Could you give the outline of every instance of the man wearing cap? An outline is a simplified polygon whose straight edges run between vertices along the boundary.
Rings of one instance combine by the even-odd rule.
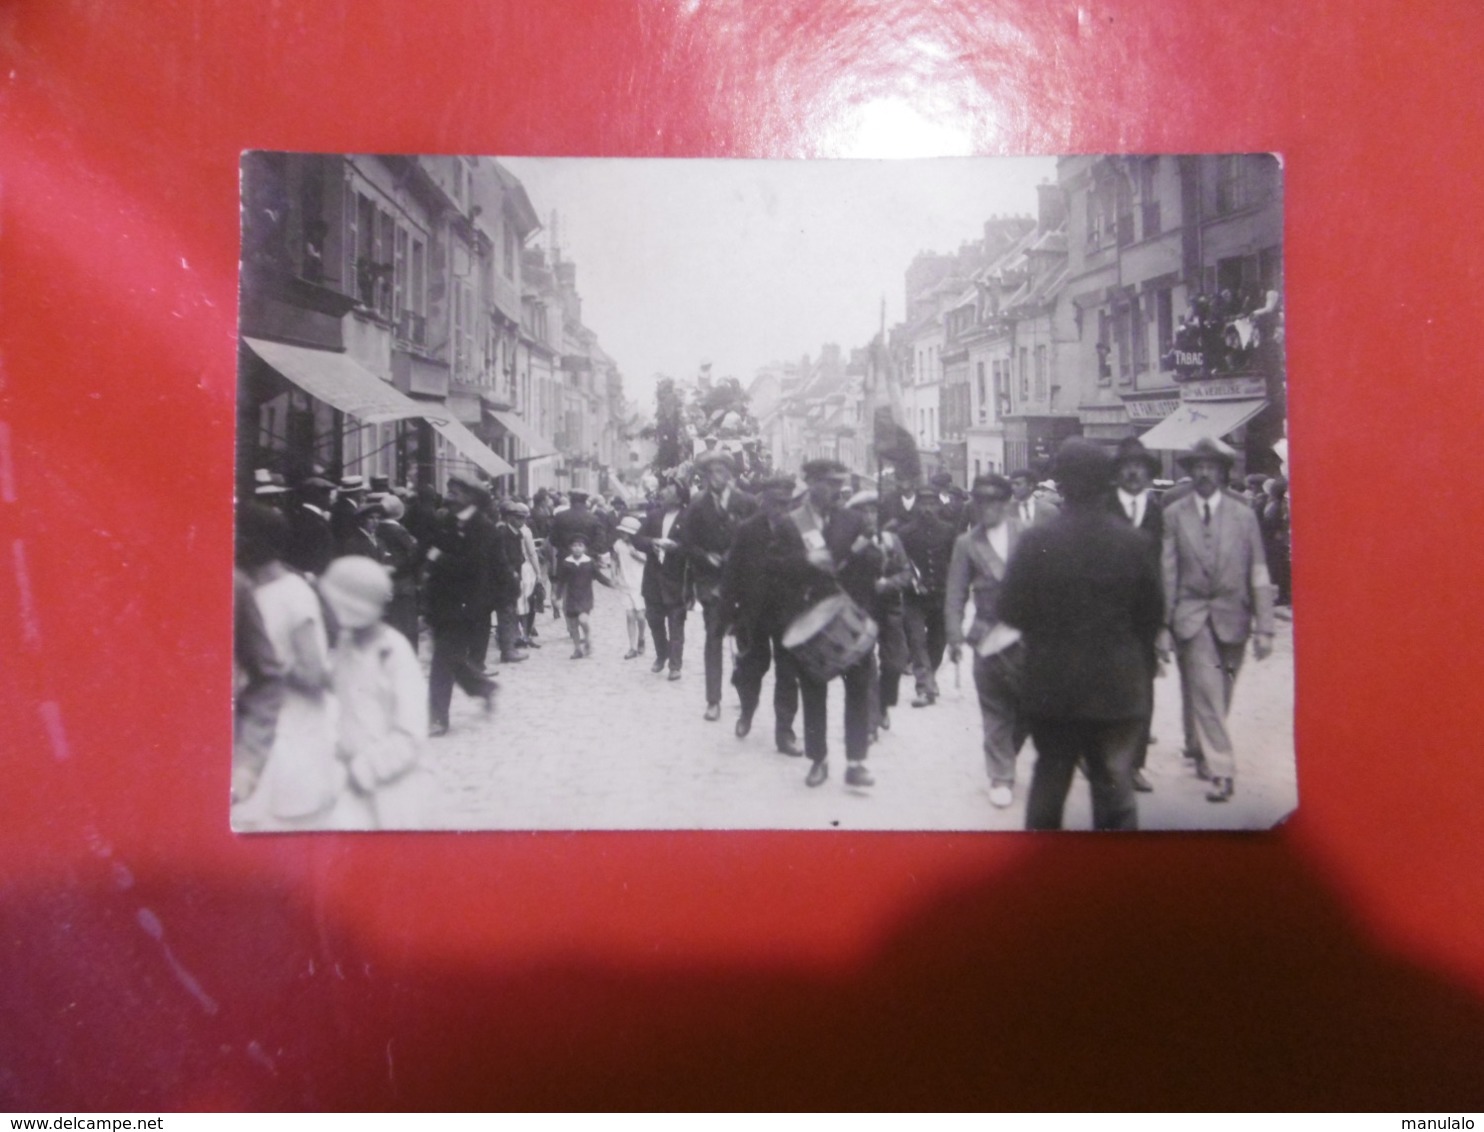
[[[890,729],[890,710],[897,705],[900,678],[910,667],[910,657],[903,628],[902,596],[912,585],[913,569],[904,547],[895,533],[881,529],[879,497],[876,491],[867,489],[855,493],[846,503],[847,508],[861,517],[872,546],[861,550],[841,574],[841,582],[846,590],[876,621],[878,629],[875,670],[871,684],[871,731],[873,740],[878,729]]]
[[[311,476],[299,482],[296,489],[299,504],[289,514],[289,542],[284,561],[302,574],[321,576],[335,555],[335,540],[331,530],[330,509],[335,489],[333,484],[319,476]]]
[[[1133,770],[1149,708],[1152,659],[1163,608],[1159,571],[1148,553],[1145,537],[1106,511],[1106,498],[1113,476],[1113,459],[1094,442],[1072,437],[1059,446],[1053,470],[1066,505],[1059,515],[1023,531],[1001,584],[998,609],[1001,620],[1022,633],[1025,648],[1022,704],[1038,754],[1027,803],[1027,829],[1059,829],[1074,772],[1081,762],[1091,786],[1094,829],[1132,830],[1138,827]]]
[[[687,507],[683,527],[685,540],[681,545],[689,563],[691,585],[703,612],[705,631],[704,657],[706,706],[704,718],[711,722],[720,719],[724,641],[727,630],[721,598],[723,570],[738,525],[756,512],[757,504],[753,499],[733,486],[733,465],[730,457],[722,451],[707,451],[697,458],[696,467],[706,487]]]
[[[461,477],[451,477],[448,486],[448,512],[428,554],[427,617],[434,642],[429,681],[431,734],[447,734],[453,686],[457,684],[466,694],[483,700],[486,712],[492,710],[495,684],[485,673],[477,652],[480,636],[487,637],[492,604],[490,593],[494,534],[493,525],[479,511],[490,502],[487,489]]]
[[[767,569],[770,583],[793,604],[786,610],[791,619],[830,595],[848,589],[858,589],[856,582],[869,574],[870,566],[851,561],[873,546],[861,516],[839,505],[849,474],[844,465],[826,458],[805,462],[802,471],[807,485],[805,498],[776,529],[776,536],[769,548]],[[844,672],[845,704],[846,785],[860,787],[875,785],[865,762],[869,748],[871,658],[867,656]],[[804,717],[805,753],[812,764],[805,783],[814,788],[827,780],[827,684],[800,670],[800,686]]]
[[[499,504],[499,521],[495,524],[491,546],[491,595],[496,618],[496,639],[501,663],[519,663],[528,658],[517,650],[519,633],[518,608],[521,592],[521,568],[525,560],[525,550],[521,527],[522,520],[518,511],[523,505],[512,499],[505,499]]]
[[[1187,686],[1199,740],[1204,740],[1196,758],[1198,775],[1213,782],[1206,800],[1223,804],[1234,794],[1235,758],[1225,723],[1249,636],[1256,660],[1263,660],[1271,653],[1274,631],[1274,600],[1258,522],[1254,512],[1223,489],[1236,459],[1236,452],[1217,438],[1200,438],[1178,460],[1191,476],[1195,490],[1168,507],[1164,513],[1163,564],[1168,628],[1160,643],[1167,649],[1172,637],[1182,682]]]
[[[276,508],[282,508],[287,501],[288,489],[283,476],[264,468],[259,468],[254,470],[254,502]]]
[[[985,760],[991,783],[990,802],[999,809],[1012,805],[1018,753],[1028,733],[1021,706],[1024,659],[1020,633],[1000,624],[997,609],[1001,583],[1021,533],[1020,523],[1009,515],[1012,488],[1006,477],[987,473],[974,478],[972,497],[977,516],[974,527],[956,539],[948,571],[945,611],[946,630],[952,659],[958,663],[965,640],[974,651],[973,674],[981,712]],[[973,593],[975,619],[967,634],[962,630],[968,594]]]
[[[740,524],[723,572],[722,603],[726,619],[734,628],[739,651],[731,679],[741,702],[741,714],[734,729],[740,739],[748,734],[760,700],[762,681],[770,666],[776,662],[774,693],[775,745],[780,754],[803,756],[792,726],[800,705],[797,663],[781,644],[788,604],[770,581],[766,566],[767,553],[780,524],[789,522],[788,510],[796,485],[792,476],[764,479],[757,484],[759,512]]]
[[[1154,498],[1151,488],[1153,479],[1161,470],[1159,460],[1137,438],[1129,437],[1121,442],[1115,455],[1115,489],[1108,497],[1107,507],[1110,512],[1125,519],[1145,537],[1149,552],[1157,563],[1160,557],[1163,537],[1163,516],[1160,502]],[[1147,720],[1133,779],[1136,791],[1149,792],[1154,788],[1144,772],[1148,748],[1151,743],[1151,719]],[[1151,665],[1151,679],[1155,677],[1157,665]]]
[[[952,474],[946,471],[940,471],[932,476],[929,482],[934,492],[934,502],[940,518],[956,535],[965,529],[965,516],[967,497],[955,484]]]

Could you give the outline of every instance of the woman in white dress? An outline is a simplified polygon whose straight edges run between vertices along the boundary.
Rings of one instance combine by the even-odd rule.
[[[251,503],[238,514],[237,562],[253,582],[253,594],[267,636],[284,669],[284,688],[273,743],[255,790],[232,807],[232,826],[237,831],[285,831],[327,828],[345,773],[335,757],[336,715],[331,683],[328,637],[320,602],[311,585],[281,561],[289,537],[286,518],[275,510]]]
[[[626,604],[629,649],[623,659],[632,659],[643,655],[645,651],[645,620],[639,585],[647,556],[635,548],[631,540],[640,528],[639,518],[627,514],[618,524],[611,554],[613,585]]]

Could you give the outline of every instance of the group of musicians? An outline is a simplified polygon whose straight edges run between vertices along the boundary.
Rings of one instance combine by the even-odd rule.
[[[647,555],[642,593],[656,650],[654,671],[680,678],[685,604],[693,597],[703,610],[706,720],[721,719],[724,640],[730,632],[737,642],[732,679],[742,707],[735,729],[739,738],[749,735],[768,669],[774,669],[774,742],[779,753],[808,758],[807,785],[818,786],[828,780],[827,703],[829,681],[838,675],[844,688],[845,783],[856,788],[874,785],[865,761],[878,731],[889,728],[902,676],[912,671],[916,685],[915,707],[930,707],[938,698],[936,671],[951,643],[956,654],[965,637],[951,612],[955,602],[961,622],[969,583],[952,590],[951,580],[970,576],[956,564],[955,541],[983,508],[987,487],[977,482],[973,503],[941,473],[926,487],[907,479],[883,500],[875,490],[849,492],[850,471],[830,458],[808,461],[801,469],[802,483],[788,475],[754,481],[751,495],[736,487],[734,463],[723,453],[704,453],[695,463],[699,493],[684,506],[679,485],[665,485],[657,505],[631,538],[635,549]],[[794,726],[802,705],[803,746]],[[1008,503],[1009,483],[997,477]]]
[[[735,734],[749,735],[768,668],[773,668],[776,749],[809,759],[808,786],[828,780],[827,685],[838,676],[844,688],[845,783],[855,788],[874,785],[866,757],[878,730],[889,728],[901,677],[912,670],[917,685],[913,707],[931,707],[937,698],[936,670],[947,651],[956,665],[970,648],[993,806],[1013,804],[1017,755],[1028,735],[1039,755],[1026,807],[1029,828],[1058,828],[1073,770],[1082,768],[1092,788],[1095,827],[1136,828],[1135,792],[1153,789],[1143,772],[1156,676],[1163,661],[1179,659],[1187,757],[1213,785],[1207,800],[1224,803],[1233,795],[1231,748],[1224,724],[1242,651],[1250,634],[1259,660],[1272,649],[1272,594],[1251,509],[1234,505],[1216,514],[1236,453],[1208,437],[1179,458],[1191,477],[1166,495],[1172,525],[1150,487],[1160,462],[1136,440],[1126,440],[1115,456],[1080,438],[1064,442],[1053,466],[1058,497],[1042,497],[1029,471],[977,476],[967,497],[941,475],[926,488],[907,476],[883,499],[873,490],[849,491],[849,469],[832,459],[812,459],[802,467],[802,485],[785,475],[754,482],[751,496],[734,486],[734,467],[724,454],[706,453],[696,463],[700,492],[683,510],[673,485],[632,541],[646,556],[644,596],[657,647],[655,669],[679,677],[685,602],[694,595],[705,612],[706,720],[720,719],[724,637],[734,633],[739,648],[732,679],[742,703]],[[802,703],[803,748],[793,728]],[[970,596],[974,620],[964,627]]]

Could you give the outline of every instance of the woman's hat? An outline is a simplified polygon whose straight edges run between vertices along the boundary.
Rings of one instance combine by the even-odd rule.
[[[318,582],[320,592],[342,626],[354,629],[367,627],[379,621],[385,606],[392,596],[393,589],[390,575],[380,564],[365,556],[353,555],[334,559]]]

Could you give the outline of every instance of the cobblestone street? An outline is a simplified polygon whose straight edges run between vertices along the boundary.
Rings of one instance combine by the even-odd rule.
[[[500,666],[496,714],[485,718],[480,705],[456,692],[450,735],[429,741],[425,755],[440,786],[439,827],[467,829],[710,829],[745,828],[1016,830],[1023,828],[1025,799],[1035,755],[1030,743],[1020,756],[1014,806],[992,808],[980,747],[980,722],[967,659],[958,678],[947,660],[939,675],[943,698],[932,708],[912,710],[910,678],[903,683],[904,701],[869,757],[877,786],[861,791],[843,785],[842,688],[834,682],[830,698],[831,779],[817,790],[805,787],[806,760],[777,754],[772,747],[771,672],[751,736],[736,739],[737,694],[727,683],[721,722],[705,722],[699,609],[688,620],[684,679],[674,683],[650,672],[653,653],[628,661],[623,609],[617,596],[602,589],[593,616],[593,658],[573,661],[563,623],[543,614],[538,620],[541,647],[524,663]],[[1248,657],[1238,683],[1230,721],[1238,757],[1237,795],[1225,806],[1205,802],[1206,786],[1181,757],[1178,682],[1171,671],[1156,686],[1155,743],[1145,768],[1155,792],[1138,796],[1142,829],[1268,828],[1297,806],[1292,729],[1292,623],[1281,619],[1273,656],[1258,664]],[[1090,828],[1088,786],[1079,775],[1066,808],[1067,829]]]

